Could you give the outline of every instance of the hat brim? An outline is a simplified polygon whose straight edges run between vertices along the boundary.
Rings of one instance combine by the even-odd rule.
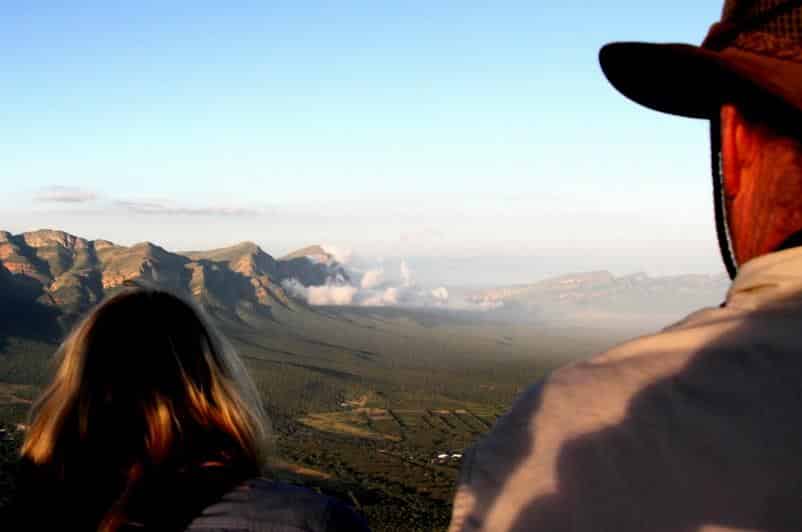
[[[802,112],[802,64],[752,53],[733,48],[716,51],[685,44],[659,44],[635,42],[619,42],[606,45],[600,50],[599,59],[605,76],[618,91],[635,102],[657,111],[692,118],[709,119],[718,114],[720,106],[724,103],[765,96],[774,101]]]

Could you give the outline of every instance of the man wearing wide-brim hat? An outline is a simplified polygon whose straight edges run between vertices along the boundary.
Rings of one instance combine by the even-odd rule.
[[[481,442],[466,455],[455,503],[451,531],[486,530],[598,531],[802,530],[802,124],[802,0],[726,0],[721,21],[713,26],[703,46],[614,43],[601,49],[601,67],[614,86],[630,99],[655,110],[710,121],[715,209],[722,257],[734,281],[723,307],[701,311],[656,335],[639,339],[590,360],[558,370],[544,382],[529,389]]]

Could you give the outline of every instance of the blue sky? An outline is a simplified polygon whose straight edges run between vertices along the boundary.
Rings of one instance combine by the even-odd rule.
[[[639,270],[661,273],[719,272],[710,201],[706,123],[655,114],[624,100],[605,81],[596,61],[599,46],[613,40],[700,42],[721,11],[719,1],[685,0],[660,4],[619,0],[591,6],[581,1],[523,2],[417,1],[399,2],[27,2],[5,7],[0,23],[0,121],[0,176],[6,196],[0,215],[0,227],[16,232],[52,226],[92,238],[106,238],[127,244],[150,239],[173,249],[213,247],[251,239],[276,254],[317,241],[348,248],[364,254],[390,256],[534,258],[564,256],[555,268],[584,270],[607,266],[622,273]]]

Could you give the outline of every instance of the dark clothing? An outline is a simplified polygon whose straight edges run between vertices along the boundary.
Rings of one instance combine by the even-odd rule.
[[[262,479],[255,479],[247,482],[227,494],[218,502],[208,507],[187,528],[187,532],[340,532],[356,532],[369,531],[366,522],[347,506],[332,498],[320,495],[307,489]]]
[[[311,490],[258,478],[243,482],[237,479],[249,478],[227,468],[200,468],[173,475],[155,475],[133,495],[126,512],[127,522],[119,532],[308,532],[369,531],[365,521],[349,508],[335,499],[320,495]],[[20,466],[18,490],[13,504],[0,513],[0,531],[72,530],[79,532],[92,532],[113,502],[114,494],[104,494],[100,486],[109,485],[87,475],[72,475],[73,482],[57,481],[44,469],[24,461]]]

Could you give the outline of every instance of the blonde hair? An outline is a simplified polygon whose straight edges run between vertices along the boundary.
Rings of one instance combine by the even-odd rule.
[[[153,289],[127,289],[99,305],[75,329],[59,349],[56,375],[31,410],[29,428],[21,453],[25,460],[50,472],[53,482],[69,482],[77,475],[95,475],[96,492],[107,494],[96,505],[91,521],[103,532],[116,530],[135,514],[134,494],[144,486],[147,478],[189,470],[216,466],[229,467],[245,477],[260,474],[265,458],[268,427],[256,388],[232,347],[193,304],[165,291]]]

